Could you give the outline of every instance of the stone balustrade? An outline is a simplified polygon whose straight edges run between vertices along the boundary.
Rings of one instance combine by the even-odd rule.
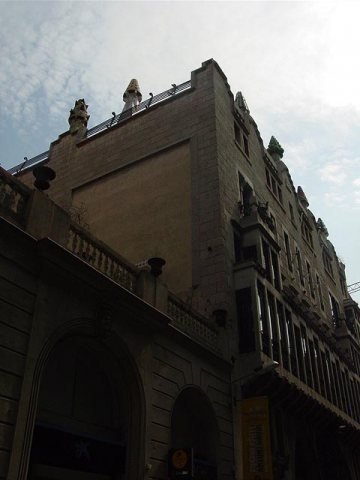
[[[94,237],[88,231],[72,222],[70,226],[67,247],[70,251],[78,256],[123,287],[134,293],[137,293],[137,280],[139,273],[138,269],[127,262],[119,255],[114,252],[106,245]],[[181,331],[205,346],[215,352],[219,352],[218,341],[218,334],[216,328],[209,323],[207,319],[192,311],[179,299],[173,293],[168,293],[167,304],[167,313],[171,319],[171,323]]]
[[[30,196],[30,190],[15,179],[0,167],[0,210],[20,224],[24,224],[27,203]]]
[[[172,323],[182,331],[192,337],[196,338],[199,342],[204,344],[209,347],[214,351],[218,351],[218,334],[216,328],[210,324],[208,320],[195,312],[191,311],[183,302],[173,295],[169,293],[168,302],[168,316],[172,319]]]
[[[106,245],[91,235],[91,234],[81,227],[72,223],[70,226],[67,248],[72,252],[90,264],[95,268],[131,292],[135,292],[136,288],[136,281],[138,273],[136,267],[133,267],[124,259],[114,252]]]

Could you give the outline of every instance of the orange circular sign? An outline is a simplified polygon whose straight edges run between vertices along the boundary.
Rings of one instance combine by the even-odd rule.
[[[187,454],[184,450],[180,449],[174,452],[172,456],[172,462],[173,466],[177,469],[181,469],[185,467],[187,463],[188,459],[188,455]]]

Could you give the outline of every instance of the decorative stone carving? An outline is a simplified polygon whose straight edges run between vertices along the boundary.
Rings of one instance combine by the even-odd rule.
[[[139,84],[137,79],[132,79],[123,95],[123,100],[125,103],[125,107],[124,105],[123,111],[125,111],[132,108],[136,110],[139,104],[142,100],[142,93],[141,95]]]
[[[270,155],[275,159],[279,160],[283,157],[284,151],[277,139],[273,136],[271,138],[267,149]]]
[[[70,127],[70,133],[77,133],[81,129],[86,129],[88,121],[90,116],[87,112],[88,104],[87,106],[84,99],[80,99],[75,102],[74,108],[70,110],[70,115],[68,120]]]
[[[245,111],[248,113],[250,113],[250,112],[244,97],[243,96],[241,91],[237,92],[235,99],[235,104],[240,110]]]
[[[320,218],[318,218],[317,223],[317,229],[321,232],[327,237],[328,235],[328,231],[322,219]]]
[[[298,186],[297,193],[298,198],[300,203],[306,208],[309,206],[309,203],[305,194],[301,186]]]

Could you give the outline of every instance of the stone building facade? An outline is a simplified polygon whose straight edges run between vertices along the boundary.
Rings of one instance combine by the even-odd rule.
[[[70,129],[51,144],[50,151],[11,171],[15,177],[1,171],[2,263],[1,326],[3,333],[0,425],[2,433],[0,478],[146,478],[160,479],[186,477],[186,465],[175,470],[185,457],[193,455],[195,479],[356,479],[360,477],[360,309],[347,293],[345,268],[337,256],[323,221],[314,217],[302,188],[295,188],[283,157],[284,151],[274,136],[266,149],[241,92],[234,97],[225,76],[215,61],[209,60],[191,74],[191,80],[142,102],[139,88],[123,96],[129,104],[122,113],[89,130],[86,101],[78,100],[69,117]],[[49,166],[56,176],[46,194],[33,189],[33,167]],[[166,261],[161,274],[153,268],[157,258]]]

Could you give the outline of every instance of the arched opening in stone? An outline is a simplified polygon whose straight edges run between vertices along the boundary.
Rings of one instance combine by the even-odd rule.
[[[176,401],[173,409],[171,421],[171,443],[172,449],[192,449],[194,464],[194,480],[216,480],[218,473],[218,428],[214,411],[208,398],[199,389],[193,388],[187,388],[181,392]]]
[[[41,381],[36,419],[34,428],[28,478],[32,480],[38,479],[77,480],[84,478],[98,480],[135,478],[139,460],[133,452],[140,452],[140,434],[141,400],[133,368],[123,352],[117,357],[101,343],[86,337],[74,336],[58,343],[53,350],[44,369]]]

